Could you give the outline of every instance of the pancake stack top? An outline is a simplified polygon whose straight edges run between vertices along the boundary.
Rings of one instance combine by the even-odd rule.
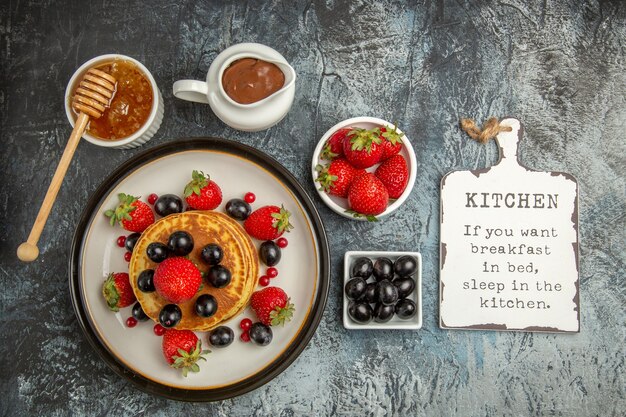
[[[148,258],[145,251],[150,243],[159,242],[166,244],[170,235],[177,231],[185,231],[193,237],[194,247],[188,257],[205,274],[210,268],[201,258],[202,248],[211,243],[219,245],[223,249],[224,256],[221,264],[230,270],[232,278],[230,284],[223,288],[215,288],[205,282],[191,300],[179,304],[182,314],[182,319],[174,328],[201,331],[210,330],[240,313],[246,306],[255,287],[259,271],[259,264],[256,249],[249,236],[238,222],[221,213],[210,211],[190,211],[184,213],[169,215],[156,222],[145,230],[135,246],[129,267],[130,282],[137,299],[148,317],[157,322],[160,310],[170,302],[156,292],[142,292],[137,285],[137,278],[142,271],[157,268],[158,264]],[[201,294],[211,294],[217,301],[218,308],[216,313],[210,317],[206,318],[197,315],[195,311],[195,301]]]

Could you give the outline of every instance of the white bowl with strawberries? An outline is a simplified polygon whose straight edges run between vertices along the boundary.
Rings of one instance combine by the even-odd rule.
[[[416,177],[416,156],[409,139],[397,126],[382,119],[371,117],[358,117],[345,120],[330,128],[320,140],[314,151],[311,170],[315,186],[322,200],[336,213],[347,218],[365,221],[375,221],[390,214],[402,205],[412,190]]]

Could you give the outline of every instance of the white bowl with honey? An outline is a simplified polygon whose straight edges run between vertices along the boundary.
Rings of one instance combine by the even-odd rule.
[[[163,102],[161,94],[152,75],[145,66],[138,61],[128,56],[117,54],[109,54],[96,57],[83,64],[73,75],[66,89],[65,96],[65,109],[68,119],[73,127],[77,116],[76,112],[72,109],[71,100],[84,74],[91,68],[96,68],[113,76],[117,79],[116,90],[112,99],[100,118],[90,121],[82,137],[95,145],[112,148],[127,149],[138,147],[150,140],[160,127],[163,117]]]

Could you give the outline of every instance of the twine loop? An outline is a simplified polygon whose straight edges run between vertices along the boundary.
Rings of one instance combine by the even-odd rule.
[[[481,130],[472,119],[462,118],[460,121],[460,128],[464,131],[473,139],[483,144],[487,143],[491,139],[496,137],[501,132],[509,132],[513,129],[509,126],[502,126],[496,117],[490,117],[483,125]]]

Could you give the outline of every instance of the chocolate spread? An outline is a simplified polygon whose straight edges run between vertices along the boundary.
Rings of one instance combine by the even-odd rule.
[[[233,62],[223,73],[222,84],[225,91],[230,98],[236,102],[242,104],[250,104],[261,100],[271,95],[283,87],[285,80],[284,74],[276,64],[253,58],[243,58]]]

